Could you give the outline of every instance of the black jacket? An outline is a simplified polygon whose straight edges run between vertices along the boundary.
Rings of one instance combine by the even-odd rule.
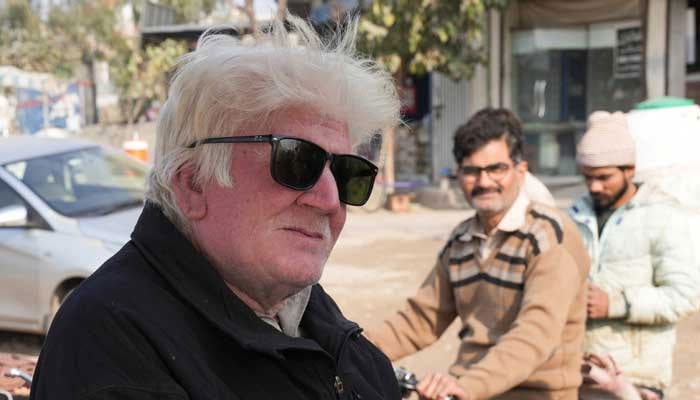
[[[144,210],[132,235],[132,240],[79,287],[64,303],[51,327],[40,356],[31,393],[31,399],[301,399],[398,399],[400,394],[390,361],[362,335],[358,325],[344,318],[337,306],[319,285],[314,286],[301,325],[306,338],[288,337],[262,321],[228,289],[218,274],[155,206],[148,204]]]

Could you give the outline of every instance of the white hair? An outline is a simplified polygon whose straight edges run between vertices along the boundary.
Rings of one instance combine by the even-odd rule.
[[[323,43],[317,32],[304,20],[287,14],[288,31],[282,21],[275,21],[268,33],[261,33],[262,39],[251,45],[223,32],[223,28],[212,28],[202,34],[195,50],[183,56],[172,79],[167,100],[161,110],[157,123],[154,165],[149,177],[147,199],[160,206],[166,216],[188,235],[189,224],[177,206],[171,183],[179,168],[187,164],[194,168],[196,185],[205,185],[215,178],[221,186],[232,186],[230,174],[231,150],[229,146],[199,146],[188,148],[191,143],[206,138],[247,134],[239,131],[248,126],[265,127],[270,125],[275,115],[291,108],[303,108],[346,123],[352,143],[358,143],[362,138],[399,122],[399,103],[394,84],[389,74],[372,60],[355,56],[354,42],[357,30],[357,20],[352,20],[327,43]]]

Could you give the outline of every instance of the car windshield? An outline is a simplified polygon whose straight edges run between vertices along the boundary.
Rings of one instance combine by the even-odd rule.
[[[147,166],[129,158],[125,155],[98,147],[92,147],[76,151],[24,160],[4,165],[6,169],[43,199],[49,206],[62,215],[73,217],[105,215],[123,209],[139,206],[143,204],[145,193],[145,178],[147,171]]]

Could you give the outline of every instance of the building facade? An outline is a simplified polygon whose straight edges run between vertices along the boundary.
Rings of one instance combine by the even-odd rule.
[[[686,74],[690,67],[688,53],[696,38],[690,34],[695,28],[694,2],[683,0],[594,0],[578,1],[554,0],[521,0],[511,2],[504,12],[492,12],[489,18],[489,37],[490,59],[481,76],[480,94],[492,106],[507,107],[515,111],[523,121],[526,157],[533,172],[542,175],[576,175],[575,146],[584,131],[587,116],[595,110],[628,111],[638,102],[662,96],[685,97],[696,76]]]

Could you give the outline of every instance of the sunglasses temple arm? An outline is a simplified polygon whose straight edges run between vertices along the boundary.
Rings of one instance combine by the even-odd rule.
[[[194,148],[198,145],[205,144],[228,143],[250,143],[273,142],[275,138],[271,135],[255,135],[251,136],[245,136],[223,137],[213,137],[193,142],[187,148]]]

